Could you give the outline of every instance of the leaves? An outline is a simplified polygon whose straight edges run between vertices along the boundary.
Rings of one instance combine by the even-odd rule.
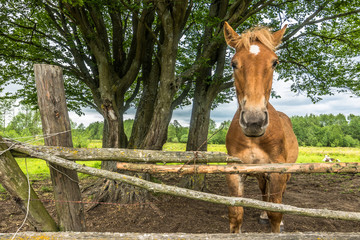
[[[0,0],[0,92],[9,84],[21,85],[21,89],[6,97],[20,98],[22,104],[30,104],[36,109],[36,95],[32,67],[34,63],[47,63],[61,66],[64,70],[67,100],[69,109],[81,115],[83,107],[95,108],[100,112],[101,98],[100,89],[109,83],[116,96],[124,98],[115,100],[124,108],[137,105],[143,95],[144,85],[143,78],[147,73],[145,68],[128,71],[136,54],[137,40],[146,34],[138,35],[139,23],[145,22],[147,42],[153,44],[143,52],[151,66],[158,62],[164,38],[163,34],[161,12],[155,10],[157,5],[153,2],[121,1],[67,0],[62,1]],[[178,80],[174,97],[174,107],[192,104],[196,86],[202,81],[203,87],[211,97],[212,108],[232,99],[234,95],[230,78],[231,70],[228,64],[233,53],[221,50],[224,44],[222,26],[224,20],[229,21],[239,33],[255,25],[265,25],[277,30],[286,23],[289,24],[284,40],[277,53],[281,63],[277,69],[280,80],[292,81],[292,91],[304,93],[315,102],[320,100],[322,96],[347,91],[355,95],[360,95],[359,72],[360,29],[359,0],[345,1],[281,1],[207,1],[192,1],[189,16],[182,31],[177,53],[175,74]],[[112,74],[107,80],[103,82],[99,67],[105,64]],[[136,64],[144,64],[144,56],[136,60]],[[131,74],[131,80],[122,81],[127,77],[127,73]],[[138,87],[136,79],[142,83]]]

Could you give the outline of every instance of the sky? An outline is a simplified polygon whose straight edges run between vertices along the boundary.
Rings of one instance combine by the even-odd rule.
[[[281,111],[290,116],[303,116],[307,114],[313,114],[317,115],[322,114],[333,114],[335,115],[341,113],[345,115],[353,114],[360,115],[360,97],[354,97],[349,93],[340,93],[330,96],[324,96],[320,102],[313,104],[310,99],[303,95],[299,95],[291,92],[290,87],[291,83],[285,83],[281,81],[273,81],[273,88],[281,98],[279,99],[270,99],[270,103],[274,106],[276,110]],[[211,117],[219,126],[222,121],[231,120],[237,109],[238,105],[235,99],[230,103],[221,105],[211,112]],[[84,109],[85,115],[80,117],[71,111],[69,114],[71,119],[78,124],[82,123],[86,126],[95,121],[103,121],[102,116],[95,111],[88,109]],[[183,126],[189,126],[191,114],[191,106],[188,106],[174,111],[172,121],[176,119]],[[135,114],[135,109],[130,109],[124,116],[125,119],[133,119]]]

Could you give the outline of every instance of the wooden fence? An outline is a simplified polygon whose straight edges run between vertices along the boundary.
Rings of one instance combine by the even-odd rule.
[[[109,171],[88,167],[68,160],[105,160],[104,155],[112,158],[107,160],[129,161],[158,162],[164,163],[167,162],[185,161],[189,162],[193,161],[196,155],[196,162],[204,162],[215,159],[218,162],[240,162],[240,160],[229,156],[223,153],[203,153],[194,155],[194,152],[167,152],[144,150],[114,149],[82,149],[38,146],[34,146],[22,143],[15,143],[8,140],[4,140],[7,145],[15,156],[23,156],[39,158],[68,169],[95,176],[115,180],[146,189],[153,192],[156,192],[221,204],[254,208],[265,210],[305,216],[329,218],[347,220],[355,220],[360,221],[360,213],[356,212],[347,212],[322,209],[314,209],[300,208],[288,205],[265,202],[257,200],[239,197],[231,197],[201,192],[183,188],[150,182],[139,178]],[[282,173],[294,172],[298,173],[303,172],[312,172],[312,168],[317,172],[359,172],[359,167],[358,163],[323,163],[319,164],[277,164],[265,165],[265,169],[262,169],[262,165],[255,165],[242,167],[242,165],[229,165],[228,167],[235,168],[231,173],[281,172]],[[200,168],[200,165],[190,166],[189,167]],[[182,166],[175,166],[178,168],[184,167]],[[257,171],[251,170],[255,167]],[[211,174],[217,171],[210,171]],[[251,171],[246,170],[248,167]]]

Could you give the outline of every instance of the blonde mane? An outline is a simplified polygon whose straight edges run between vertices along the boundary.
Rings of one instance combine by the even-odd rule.
[[[234,39],[236,49],[239,49],[244,47],[245,49],[249,49],[251,44],[256,41],[258,41],[265,45],[265,46],[273,51],[277,50],[276,49],[276,46],[275,46],[272,33],[269,29],[270,28],[262,27],[256,27],[248,30],[243,33],[236,39]]]

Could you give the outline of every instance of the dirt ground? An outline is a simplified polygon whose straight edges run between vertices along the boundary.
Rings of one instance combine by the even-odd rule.
[[[137,205],[102,204],[86,213],[87,232],[115,232],[166,233],[172,232],[197,233],[225,233],[229,231],[227,211],[226,206],[165,195],[155,195],[149,204]],[[299,175],[293,175],[289,182],[283,201],[286,204],[307,208],[325,208],[334,210],[353,211],[360,212],[360,175],[335,174],[303,174]],[[305,217],[293,215],[284,215],[285,232],[360,232],[360,222]],[[23,220],[24,214],[15,206],[6,193],[0,193],[0,233],[15,232]],[[245,208],[244,224],[242,228],[242,232],[270,232],[269,226],[258,224],[259,210]],[[50,181],[33,181],[33,186],[52,216],[55,217],[54,203],[50,201],[52,197]],[[227,191],[224,175],[207,175],[208,192],[226,195]],[[262,199],[255,178],[249,176],[246,186],[245,197]],[[175,175],[159,175],[155,177],[165,183],[175,185],[181,179]],[[34,230],[28,223],[20,231],[30,231]],[[83,187],[95,179],[88,179],[81,183]],[[84,195],[84,201],[91,201],[89,196]],[[84,208],[89,209],[90,204],[86,204]]]

